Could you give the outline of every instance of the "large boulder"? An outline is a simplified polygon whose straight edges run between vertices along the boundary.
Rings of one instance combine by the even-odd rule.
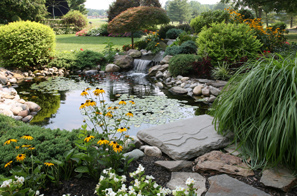
[[[142,56],[142,52],[139,51],[134,49],[130,49],[127,53],[129,55],[134,58],[138,58]]]
[[[181,87],[177,86],[171,88],[168,90],[174,94],[182,94],[180,95],[184,94],[187,94],[188,92],[189,91]]]
[[[24,104],[28,106],[30,111],[32,112],[36,112],[40,111],[41,107],[37,104],[33,102],[29,102],[31,101],[27,102]]]
[[[151,76],[155,76],[157,72],[158,72],[161,67],[161,65],[157,65],[152,67],[149,69],[148,75]]]
[[[161,60],[160,64],[163,64],[161,65],[165,64],[169,64],[169,60],[173,57],[171,55],[167,55]]]
[[[115,64],[121,68],[124,69],[129,69],[133,67],[133,58],[131,56],[127,55],[116,55],[114,60],[114,64]]]
[[[115,64],[108,64],[105,69],[106,72],[118,72],[120,69],[120,67]]]

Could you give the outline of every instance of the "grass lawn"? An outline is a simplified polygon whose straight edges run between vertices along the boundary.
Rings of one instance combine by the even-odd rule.
[[[88,19],[88,21],[92,23],[92,24],[87,27],[89,28],[100,27],[101,25],[107,23],[108,19],[109,18],[103,18],[105,19],[99,18],[95,19]]]
[[[106,42],[112,42],[114,45],[114,49],[117,48],[121,50],[122,50],[122,46],[126,44],[131,44],[131,38],[129,37],[105,37],[97,36],[99,37],[83,36],[76,36],[73,34],[69,34],[67,35],[57,35],[56,38],[56,49],[57,51],[61,51],[80,50],[81,48],[84,50],[88,49],[89,50],[97,51],[98,52],[102,52],[106,46]],[[140,38],[134,38],[134,41],[136,41]]]
[[[291,32],[288,34],[284,36],[286,37],[288,42],[290,43],[294,42],[297,43],[297,29],[295,32]]]

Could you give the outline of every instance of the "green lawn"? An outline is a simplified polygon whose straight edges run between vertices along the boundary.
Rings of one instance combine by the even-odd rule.
[[[293,32],[291,32],[288,34],[284,36],[286,37],[288,42],[290,43],[294,42],[297,43],[297,31]]]
[[[131,44],[131,38],[127,37],[105,37],[97,36],[99,37],[83,36],[76,36],[73,34],[69,34],[67,35],[57,35],[56,38],[56,49],[57,51],[61,51],[80,50],[81,48],[84,50],[88,49],[89,50],[97,51],[98,52],[102,52],[106,46],[106,42],[111,42],[115,45],[113,49],[117,48],[121,50],[122,50],[122,46],[126,44]],[[134,38],[134,42],[138,40],[138,38]]]
[[[99,18],[95,19],[88,19],[89,22],[92,22],[91,26],[90,24],[88,28],[100,27],[101,25],[107,23],[108,19],[107,18],[101,19],[102,18]]]

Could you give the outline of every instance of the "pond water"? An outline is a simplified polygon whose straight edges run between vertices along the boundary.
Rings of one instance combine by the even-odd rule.
[[[108,104],[115,105],[121,100],[134,100],[136,104],[133,110],[134,117],[130,124],[130,128],[129,135],[136,135],[137,131],[153,126],[170,122],[180,119],[189,118],[194,116],[203,114],[208,112],[208,106],[194,101],[190,96],[180,96],[174,95],[166,90],[160,89],[151,82],[150,82],[145,73],[147,66],[140,65],[134,67],[134,71],[125,73],[116,73],[118,74],[109,73],[90,75],[72,75],[65,77],[42,78],[36,78],[33,80],[26,80],[16,88],[19,94],[23,99],[35,102],[40,105],[42,109],[32,120],[30,124],[38,125],[47,128],[56,129],[56,128],[69,130],[80,128],[84,120],[89,120],[80,113],[79,106],[86,101],[86,98],[80,95],[83,90],[89,87],[94,91],[97,87],[105,89],[104,99]]]

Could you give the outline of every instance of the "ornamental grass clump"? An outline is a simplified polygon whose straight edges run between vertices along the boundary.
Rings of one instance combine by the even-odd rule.
[[[226,134],[230,132],[234,133],[234,142],[238,144],[245,153],[251,157],[253,163],[267,162],[274,165],[280,162],[297,170],[297,149],[296,145],[297,131],[297,56],[288,58],[278,55],[270,58],[264,58],[249,64],[249,67],[244,67],[237,72],[230,80],[224,91],[216,101],[214,107],[214,122],[218,126],[217,131],[222,134]]]
[[[122,172],[126,169],[129,162],[123,155],[128,145],[124,143],[130,138],[127,134],[128,130],[130,129],[127,124],[133,115],[133,113],[129,110],[134,106],[135,102],[132,100],[121,100],[117,103],[107,104],[104,99],[105,90],[101,88],[92,89],[88,88],[81,92],[81,96],[84,96],[86,99],[85,103],[82,103],[79,108],[81,112],[85,117],[85,123],[82,127],[81,133],[79,135],[80,139],[76,141],[76,145],[82,152],[73,155],[74,158],[78,158],[82,161],[82,165],[75,169],[76,172],[83,173],[87,173],[97,180],[100,176],[100,174],[103,169],[111,167],[118,172]],[[87,127],[90,131],[87,131]]]

